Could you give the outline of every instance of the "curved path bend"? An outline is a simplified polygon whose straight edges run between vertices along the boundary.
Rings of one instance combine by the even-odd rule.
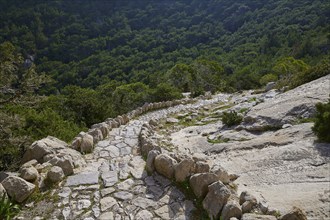
[[[195,208],[193,202],[186,199],[183,193],[174,186],[168,179],[156,174],[149,176],[145,169],[145,162],[139,152],[139,147],[138,138],[142,125],[152,119],[158,119],[165,118],[171,114],[187,110],[191,110],[215,103],[224,102],[228,101],[229,95],[219,94],[208,100],[199,100],[192,104],[180,105],[147,113],[131,120],[127,124],[111,130],[108,137],[104,140],[97,143],[94,149],[93,153],[84,155],[87,165],[79,170],[76,170],[74,175],[68,177],[62,186],[52,191],[50,196],[55,203],[44,200],[28,210],[23,211],[18,219],[66,219],[64,220],[74,219],[93,220],[98,219],[103,220],[164,219],[192,219],[192,212]]]

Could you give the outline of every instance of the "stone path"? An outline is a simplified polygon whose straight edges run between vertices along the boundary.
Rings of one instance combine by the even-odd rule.
[[[47,215],[44,213],[38,217],[33,216],[32,219],[78,219],[91,220],[95,219],[106,220],[161,219],[191,219],[195,208],[193,202],[186,199],[184,194],[174,186],[172,185],[171,181],[158,174],[148,175],[145,169],[146,164],[139,152],[138,136],[141,129],[142,125],[152,119],[157,119],[164,118],[171,114],[177,113],[181,111],[197,109],[203,106],[219,102],[225,102],[230,96],[222,94],[214,96],[211,100],[199,100],[192,104],[181,105],[168,108],[147,113],[128,123],[112,130],[109,134],[108,138],[97,143],[93,152],[84,156],[86,161],[87,165],[79,170],[75,170],[75,175],[69,176],[63,186],[58,189],[54,190],[53,195],[58,195],[58,201]]]

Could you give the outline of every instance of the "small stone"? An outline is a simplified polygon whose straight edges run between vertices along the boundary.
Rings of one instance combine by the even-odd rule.
[[[242,216],[241,220],[276,220],[276,217],[271,215],[263,215],[251,213],[246,213]]]
[[[114,220],[113,212],[106,212],[102,214],[101,214],[98,219],[99,220]]]
[[[302,210],[297,207],[293,207],[292,209],[285,214],[284,214],[278,219],[281,220],[307,220],[307,218],[305,214]]]
[[[226,170],[222,167],[218,165],[214,167],[213,167],[211,172],[216,174],[218,176],[219,180],[225,184],[231,183],[230,182],[230,176]]]
[[[142,210],[136,214],[135,219],[138,220],[152,220],[153,218],[153,214],[147,210]]]
[[[285,124],[282,126],[282,130],[283,129],[289,128],[293,126],[292,124]]]
[[[242,215],[242,211],[240,206],[237,201],[231,200],[227,202],[227,203],[224,207],[221,213],[221,218],[224,220],[228,220],[232,217],[236,217],[236,218],[240,219]]]
[[[117,187],[119,190],[128,190],[134,185],[134,181],[132,179],[128,179],[118,184]]]
[[[31,160],[25,163],[21,166],[22,168],[25,167],[35,166],[39,163],[38,162],[36,159],[32,159],[34,160]]]
[[[166,121],[166,123],[172,124],[175,123],[179,123],[179,120],[175,118],[167,118]]]
[[[39,174],[36,168],[35,168],[31,166],[27,167],[25,167],[21,168],[20,173],[20,177],[21,177],[25,180],[30,181],[28,182],[33,182],[38,178]]]
[[[84,132],[80,132],[78,136],[81,137],[80,151],[83,153],[89,153],[93,151],[94,143],[93,136],[89,134]]]
[[[99,209],[99,205],[94,205],[92,208],[93,215],[97,218],[100,216],[101,212],[100,207]]]
[[[185,159],[180,162],[180,163],[175,166],[175,177],[176,181],[181,182],[185,181],[187,177],[188,177],[193,173],[194,167],[194,161],[191,159]]]
[[[165,205],[159,208],[160,209],[155,210],[155,213],[162,219],[168,220],[173,219],[173,212],[170,207],[171,206]]]
[[[48,171],[47,176],[47,180],[51,181],[52,183],[56,183],[62,181],[65,176],[63,171],[61,167],[55,166],[53,167]]]
[[[105,188],[101,190],[101,196],[104,197],[107,195],[111,194],[111,193],[115,192],[115,188],[111,187],[107,188]]]
[[[69,219],[70,213],[71,215],[71,211],[70,207],[66,207],[62,210],[62,214],[64,218],[65,219]]]
[[[150,207],[154,207],[157,206],[157,203],[154,201],[150,199],[141,197],[138,197],[132,200],[132,204],[143,209],[146,209]]]
[[[218,176],[212,173],[201,173],[199,174],[195,174],[192,176],[190,178],[189,182],[192,189],[194,193],[198,198],[202,198],[203,197],[207,194],[208,188],[209,185],[217,181],[218,181]]]
[[[246,201],[241,205],[242,211],[242,213],[248,213],[252,211],[253,207],[255,204],[253,201]]]
[[[245,202],[247,201],[251,201],[253,204],[253,205],[257,204],[257,200],[255,196],[251,195],[249,192],[245,191],[243,191],[240,195],[239,202],[241,205]]]
[[[100,201],[100,205],[102,213],[103,212],[111,208],[118,203],[117,202],[113,197],[104,197],[106,198],[102,198]]]
[[[119,191],[121,192],[117,192],[113,194],[114,197],[121,200],[131,200],[133,198],[133,194],[125,191]]]
[[[203,201],[203,207],[208,213],[209,217],[211,217],[211,219],[219,219],[220,213],[223,207],[226,203],[228,199],[231,194],[229,189],[222,183],[222,182],[218,181],[208,186],[208,193]]]
[[[201,161],[197,161],[195,165],[195,173],[205,173],[210,171],[210,169],[209,165],[205,162]]]
[[[259,203],[259,207],[261,211],[263,214],[267,214],[268,210],[268,205],[266,201],[260,201]]]
[[[101,177],[103,181],[105,187],[109,187],[114,185],[118,182],[118,178],[117,171],[107,171],[109,172],[105,172],[101,174]]]
[[[174,168],[177,163],[176,160],[165,154],[161,154],[157,156],[156,157],[154,163],[155,167],[157,172],[166,177],[170,179],[172,179],[174,176]]]
[[[52,165],[61,167],[65,175],[68,176],[72,174],[73,174],[74,165],[73,164],[72,158],[68,155],[63,155],[65,156],[61,157],[62,158],[56,157],[50,160],[49,163],[53,164]]]
[[[95,171],[93,172],[89,172],[77,174],[73,176],[69,176],[66,183],[66,186],[74,186],[85,185],[98,184],[99,171]]]
[[[91,205],[91,201],[89,200],[78,200],[77,205],[77,209],[80,210],[89,208]]]
[[[59,191],[58,196],[59,196],[63,198],[69,197],[72,191],[71,190],[69,187],[64,187]]]
[[[154,161],[156,157],[157,156],[161,153],[160,152],[156,150],[152,150],[150,151],[149,151],[146,163],[146,168],[149,173],[153,173],[155,170]]]

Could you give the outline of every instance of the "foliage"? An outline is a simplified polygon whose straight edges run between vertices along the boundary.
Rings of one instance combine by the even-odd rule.
[[[297,74],[292,77],[292,79],[289,84],[290,88],[294,88],[303,84],[314,80],[326,75],[330,74],[330,61],[329,57],[327,57],[319,62],[317,65],[310,68],[305,71],[298,72]]]
[[[266,83],[273,82],[274,82],[278,80],[278,76],[274,74],[270,73],[268,74],[267,74],[261,77],[259,81],[261,85],[265,86],[266,85],[268,84]]]
[[[18,53],[13,45],[9,42],[5,42],[0,45],[0,104],[4,104],[16,101],[17,102],[22,102],[33,103],[33,99],[30,98],[34,96],[34,92],[47,82],[47,78],[42,74],[38,74],[35,69],[35,65],[26,63],[23,60],[22,56]]]
[[[315,119],[315,123],[313,129],[314,133],[316,134],[320,141],[322,141],[330,143],[330,98],[328,102],[329,103],[320,103],[316,104],[317,113]]]
[[[173,100],[182,98],[182,95],[179,90],[175,87],[167,83],[161,83],[156,86],[157,87],[153,90],[152,95],[153,101],[157,102]]]
[[[0,219],[3,220],[9,220],[13,218],[20,210],[20,209],[19,205],[15,204],[14,203],[10,201],[10,199],[3,195],[0,195]]]
[[[113,80],[126,83],[142,82],[153,88],[163,81],[163,76],[177,64],[191,65],[197,60],[204,60],[221,64],[226,74],[238,74],[232,81],[237,89],[252,88],[258,85],[259,79],[250,81],[245,85],[246,77],[237,73],[244,72],[253,75],[261,76],[271,72],[276,61],[286,57],[292,57],[312,65],[329,53],[329,2],[318,0],[311,2],[307,0],[297,1],[259,1],[223,0],[189,1],[185,0],[175,1],[123,1],[119,3],[115,1],[46,1],[28,0],[23,2],[0,0],[0,42],[9,41],[18,46],[25,57],[30,56],[34,57],[38,72],[45,72],[56,81],[43,91],[52,93],[69,85],[93,88]],[[212,91],[216,85],[215,80],[213,85],[201,85]],[[220,70],[203,67],[196,70],[216,71]],[[185,86],[177,88],[186,90]]]
[[[273,68],[273,71],[278,75],[280,79],[277,83],[277,88],[281,88],[285,86],[289,86],[295,76],[302,72],[306,71],[310,68],[304,61],[296,59],[292,57],[286,57],[281,59],[277,62]]]
[[[241,123],[243,119],[243,117],[236,112],[235,111],[232,111],[228,112],[223,112],[222,119],[222,121],[225,125],[230,126],[236,125]]]

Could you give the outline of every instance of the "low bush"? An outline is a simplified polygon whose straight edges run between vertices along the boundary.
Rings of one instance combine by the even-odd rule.
[[[330,143],[330,98],[328,102],[329,103],[320,103],[316,104],[317,114],[316,112],[315,123],[313,129],[314,132],[317,136],[320,141],[326,142]]]
[[[230,127],[231,126],[236,125],[241,123],[243,119],[243,117],[236,112],[235,111],[231,111],[229,112],[224,112],[222,116],[222,122],[226,125]]]
[[[2,195],[0,195],[0,219],[3,220],[8,220],[13,219],[14,216],[17,215],[20,210],[20,209],[19,205],[15,204],[14,203],[10,201],[10,199]]]

